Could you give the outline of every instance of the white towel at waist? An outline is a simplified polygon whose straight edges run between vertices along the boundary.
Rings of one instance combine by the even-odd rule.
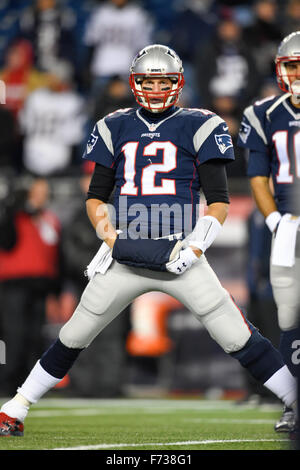
[[[91,261],[87,267],[85,274],[90,281],[96,273],[105,274],[107,270],[110,266],[113,260],[112,255],[112,251],[108,245],[104,242],[103,242],[96,254]],[[168,238],[171,240],[180,238],[182,233],[175,234],[164,237],[160,238]],[[121,230],[117,230],[117,234],[123,233]]]
[[[299,227],[300,221],[300,217],[293,216],[292,214],[285,214],[281,219],[278,227],[274,242],[271,261],[273,265],[283,266],[288,267],[292,267],[295,263],[295,252],[297,232]]]
[[[105,274],[105,273],[111,264],[113,260],[112,256],[111,255],[112,250],[110,248],[105,242],[103,242],[96,254],[91,261],[87,267],[85,273],[89,280],[91,280],[97,272],[98,273]]]

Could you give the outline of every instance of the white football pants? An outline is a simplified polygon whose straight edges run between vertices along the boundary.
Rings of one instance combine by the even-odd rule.
[[[137,297],[147,292],[154,291],[161,291],[175,298],[180,302],[201,321],[213,339],[228,353],[240,350],[248,340],[251,334],[248,326],[240,310],[235,304],[227,291],[223,288],[214,272],[203,254],[199,260],[181,276],[166,272],[157,272],[145,269],[129,267],[114,261],[105,274],[96,274],[88,284],[73,315],[60,331],[59,337],[63,344],[71,348],[86,348],[98,334],[121,312]]]
[[[270,279],[272,287],[274,299],[277,306],[278,316],[278,323],[281,330],[286,331],[294,329],[298,326],[300,302],[300,258],[296,258],[295,265],[292,267],[286,267],[270,265]]]

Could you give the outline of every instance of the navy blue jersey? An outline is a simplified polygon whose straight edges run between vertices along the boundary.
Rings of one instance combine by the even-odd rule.
[[[175,107],[165,113],[153,115],[152,123],[150,114],[142,109],[130,108],[113,112],[96,123],[90,138],[83,158],[96,162],[107,167],[115,169],[115,184],[114,205],[116,217],[115,226],[122,229],[130,224],[136,231],[152,238],[177,233],[186,233],[193,229],[197,218],[200,193],[200,184],[197,170],[197,166],[211,159],[223,159],[228,162],[234,159],[233,147],[226,123],[219,116],[206,110],[179,108]]]
[[[249,149],[248,172],[248,177],[263,176],[272,176],[275,200],[278,210],[282,213],[293,212],[292,198],[297,180],[300,176],[300,112],[290,103],[289,94],[278,96],[273,96],[257,102],[245,109],[239,134],[238,145]]]

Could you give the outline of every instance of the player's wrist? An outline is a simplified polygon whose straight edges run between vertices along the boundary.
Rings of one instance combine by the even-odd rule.
[[[222,226],[218,219],[213,216],[207,215],[198,219],[197,223],[192,233],[188,242],[188,246],[200,250],[202,255],[211,245],[215,240],[220,232],[222,228]]]
[[[265,222],[271,232],[273,233],[282,217],[280,213],[277,211],[273,211],[265,218]]]

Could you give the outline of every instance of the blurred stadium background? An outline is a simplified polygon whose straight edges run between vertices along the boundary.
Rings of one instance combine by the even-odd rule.
[[[0,329],[0,338],[6,345],[5,364],[0,364],[0,395],[4,397],[14,392],[33,365],[39,354],[56,336],[60,327],[70,316],[86,281],[84,270],[99,245],[85,214],[84,194],[93,168],[82,165],[81,156],[94,123],[109,112],[135,104],[128,85],[128,73],[131,59],[140,48],[150,43],[163,43],[175,49],[183,60],[187,84],[181,100],[182,106],[211,109],[226,119],[235,144],[242,111],[250,102],[278,93],[273,62],[279,42],[287,33],[300,29],[300,0],[223,1],[205,0],[143,0],[137,2],[125,0],[94,1],[90,0],[0,0],[0,78],[3,82],[0,111]],[[97,338],[54,392],[62,397],[120,397],[201,395],[213,398],[256,399],[270,401],[275,399],[253,384],[237,363],[220,350],[189,312],[175,300],[159,293],[151,293],[138,299]],[[268,274],[269,235],[259,214],[255,211],[246,175],[246,155],[236,147],[236,161],[228,167],[231,202],[229,215],[222,232],[207,255],[218,276],[247,316],[277,346],[278,327]],[[15,247],[10,227],[14,216],[26,206],[34,176],[45,182],[42,207],[52,219],[44,221],[44,238],[57,250],[50,276],[23,270],[6,271],[2,262],[7,247]],[[29,251],[18,265],[31,263],[33,254]],[[25,302],[23,288],[31,294]],[[37,305],[35,314],[31,313],[32,304]]]

